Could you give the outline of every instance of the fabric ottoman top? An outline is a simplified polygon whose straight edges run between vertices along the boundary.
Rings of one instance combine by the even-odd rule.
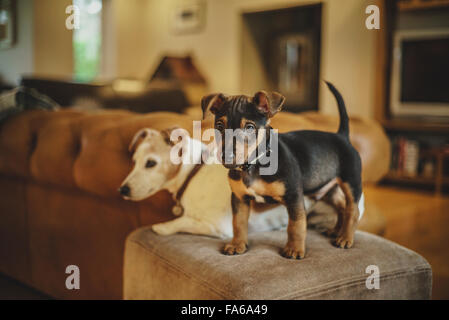
[[[124,299],[429,299],[431,295],[432,277],[431,267],[424,258],[412,251],[385,239],[365,232],[356,232],[354,248],[348,249],[340,249],[333,246],[330,239],[309,229],[307,239],[307,254],[304,260],[291,260],[281,257],[280,252],[286,241],[286,231],[277,231],[249,234],[249,249],[244,255],[230,256],[220,254],[225,240],[201,236],[182,234],[170,236],[159,236],[152,232],[150,228],[146,227],[137,230],[128,237],[125,252]],[[378,287],[375,279],[377,270],[379,277]]]

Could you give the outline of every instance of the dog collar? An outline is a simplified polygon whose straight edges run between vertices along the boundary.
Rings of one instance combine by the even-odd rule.
[[[256,164],[258,160],[262,158],[263,156],[267,155],[269,156],[271,152],[270,148],[268,148],[265,152],[256,157],[255,159],[248,163],[244,163],[236,168],[242,171],[247,171],[251,166]]]
[[[192,169],[180,188],[176,194],[175,199],[174,199],[176,203],[172,209],[172,213],[177,216],[179,216],[184,213],[184,209],[180,202],[183,194],[185,191],[189,183],[200,169],[203,165],[203,163],[199,163],[201,164],[196,164],[194,168]]]

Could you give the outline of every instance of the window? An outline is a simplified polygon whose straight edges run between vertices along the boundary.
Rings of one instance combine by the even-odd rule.
[[[101,45],[102,41],[101,37],[102,21],[102,0],[73,0],[73,4],[79,8],[79,20],[80,24],[78,29],[73,29],[73,38],[74,74],[75,80],[85,82],[92,81],[95,77],[99,75],[101,66]]]

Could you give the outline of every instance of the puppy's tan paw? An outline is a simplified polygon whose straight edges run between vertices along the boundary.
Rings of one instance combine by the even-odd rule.
[[[223,254],[227,255],[231,255],[242,254],[247,251],[247,244],[244,242],[232,242],[227,244],[226,244],[224,248],[223,249]]]
[[[305,248],[301,248],[301,246],[294,244],[287,244],[282,251],[282,256],[289,259],[303,259],[305,256]]]
[[[353,245],[353,237],[351,236],[343,235],[337,237],[334,243],[337,247],[342,248],[351,248]]]
[[[340,232],[336,228],[332,228],[327,230],[324,232],[325,235],[329,237],[334,238],[338,237],[338,236]]]

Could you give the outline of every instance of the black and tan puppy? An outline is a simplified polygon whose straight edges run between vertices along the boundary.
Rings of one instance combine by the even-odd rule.
[[[351,144],[349,138],[349,121],[344,102],[340,94],[332,84],[326,83],[337,100],[340,118],[340,125],[337,133],[307,130],[290,132],[278,135],[277,152],[278,167],[275,173],[270,175],[262,175],[259,170],[267,164],[263,160],[274,151],[272,136],[266,133],[269,128],[269,120],[282,108],[285,98],[279,93],[257,92],[254,97],[242,96],[226,96],[222,94],[213,94],[202,98],[203,113],[212,112],[215,116],[215,128],[219,133],[215,140],[221,141],[219,156],[229,171],[229,180],[232,191],[233,227],[233,240],[222,249],[228,255],[244,253],[247,249],[247,232],[248,218],[251,201],[278,202],[286,206],[289,214],[288,233],[288,241],[282,252],[284,257],[300,259],[305,256],[306,224],[306,213],[304,205],[304,196],[326,190],[323,200],[334,206],[338,214],[337,224],[330,234],[335,237],[335,245],[342,248],[349,248],[353,245],[355,232],[359,216],[358,203],[362,194],[361,173],[361,160],[359,154]],[[243,159],[238,159],[239,142],[228,150],[229,145],[240,139],[233,137],[226,141],[225,129],[238,129],[243,132],[255,132],[256,138],[254,144],[244,142],[243,147],[248,154],[257,153],[252,157],[247,156]],[[265,152],[258,152],[254,145],[266,144]]]

